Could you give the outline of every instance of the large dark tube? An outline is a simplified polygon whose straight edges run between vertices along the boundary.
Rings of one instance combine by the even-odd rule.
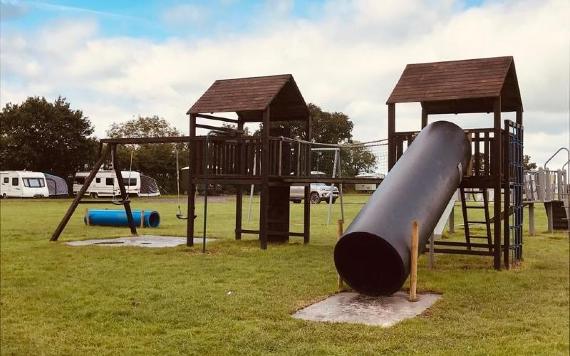
[[[454,124],[446,121],[439,121],[426,126],[418,135],[395,165],[340,239],[334,249],[334,260],[338,273],[353,289],[363,294],[374,296],[392,294],[401,288],[409,273],[409,263],[412,221],[417,220],[419,224],[419,241],[420,251],[424,250],[428,239],[445,209],[448,202],[456,190],[464,174],[470,158],[471,152],[470,144],[461,128]]]

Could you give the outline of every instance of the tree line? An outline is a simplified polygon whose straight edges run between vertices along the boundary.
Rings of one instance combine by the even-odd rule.
[[[49,102],[43,97],[29,97],[22,104],[7,103],[0,112],[0,162],[2,170],[29,170],[45,172],[69,179],[78,171],[89,170],[97,158],[98,140],[94,135],[94,128],[89,118],[85,116],[81,110],[72,109],[71,105],[65,98],[59,97],[53,102]],[[186,144],[151,144],[147,145],[126,145],[118,147],[117,160],[123,170],[132,169],[155,178],[164,193],[174,193],[176,189],[176,156],[180,167],[188,166],[188,148]],[[313,142],[340,143],[353,143],[352,132],[354,125],[348,115],[340,112],[326,112],[316,105],[308,104],[312,122]],[[140,137],[177,136],[182,134],[166,120],[157,116],[141,117],[124,122],[113,123],[106,132],[108,137]],[[361,172],[372,171],[377,164],[375,156],[367,148],[341,150],[342,176],[354,176]],[[332,173],[333,165],[332,153],[313,153],[312,167],[328,174]],[[292,137],[304,139],[304,132],[299,123],[274,123],[276,128],[287,130]],[[258,130],[251,135],[260,135]]]

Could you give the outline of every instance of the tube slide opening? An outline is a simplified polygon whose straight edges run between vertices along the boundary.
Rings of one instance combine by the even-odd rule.
[[[341,238],[337,244],[334,251],[334,259],[337,270],[342,278],[354,289],[364,294],[372,296],[386,295],[390,295],[398,291],[401,286],[405,281],[406,272],[402,261],[397,251],[387,242],[379,236],[373,234],[362,232],[354,232],[346,235]]]
[[[160,217],[158,212],[154,211],[153,211],[149,214],[148,219],[148,226],[151,227],[158,227],[160,223]]]

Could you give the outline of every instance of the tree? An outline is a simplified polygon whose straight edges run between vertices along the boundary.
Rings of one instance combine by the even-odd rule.
[[[534,162],[529,161],[531,160],[531,159],[530,155],[524,155],[523,160],[523,168],[525,171],[528,170],[532,170],[537,168],[537,164]]]
[[[117,153],[117,158],[122,169],[130,169],[139,171],[156,179],[159,186],[164,193],[176,192],[176,154],[178,150],[179,169],[188,165],[188,148],[186,144],[173,144],[158,144],[130,145],[120,146]],[[113,123],[107,132],[108,136],[113,138],[124,137],[157,137],[180,136],[180,132],[167,121],[157,116],[141,117],[121,123]],[[131,154],[133,159],[131,165]]]
[[[97,145],[95,139],[91,137],[93,130],[90,120],[83,116],[82,110],[73,110],[65,98],[59,97],[52,104],[43,97],[30,97],[21,104],[7,103],[0,114],[0,161],[4,170],[32,170],[52,173],[64,177],[71,175],[76,171],[82,169],[84,165],[92,163],[94,159]]]

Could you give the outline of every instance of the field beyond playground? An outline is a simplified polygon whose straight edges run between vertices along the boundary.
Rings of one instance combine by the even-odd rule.
[[[288,245],[269,246],[267,251],[260,250],[255,236],[245,235],[242,241],[233,240],[235,200],[227,196],[208,205],[208,236],[220,239],[208,245],[206,254],[202,254],[200,246],[153,249],[131,247],[65,246],[64,241],[92,238],[128,236],[128,228],[85,227],[82,221],[85,205],[80,207],[57,243],[47,241],[69,205],[71,200],[1,200],[1,298],[0,351],[1,355],[74,354],[343,354],[352,355],[393,353],[414,354],[569,354],[569,241],[567,232],[547,233],[544,207],[537,204],[537,237],[525,235],[524,262],[519,268],[499,272],[492,269],[492,259],[487,257],[436,255],[436,269],[428,270],[426,255],[420,258],[419,291],[434,291],[442,294],[443,298],[421,316],[387,329],[362,325],[318,323],[292,319],[290,313],[336,292],[336,275],[332,257],[336,236],[336,224],[326,225],[327,204],[312,205],[311,243],[303,246],[301,238],[293,237]],[[176,219],[176,205],[171,197],[157,199],[134,199],[134,208],[155,209],[161,213],[161,226],[141,233],[184,236],[185,221]],[[347,196],[345,210],[348,225],[368,197],[362,195]],[[292,230],[302,231],[302,204],[292,204]],[[244,228],[257,228],[258,205],[254,205],[252,222],[247,222],[247,202],[244,202]],[[198,200],[196,234],[201,237],[203,204]],[[456,206],[456,225],[461,223],[460,207]],[[340,205],[333,208],[334,221],[339,218]],[[464,238],[460,226],[451,238]]]

